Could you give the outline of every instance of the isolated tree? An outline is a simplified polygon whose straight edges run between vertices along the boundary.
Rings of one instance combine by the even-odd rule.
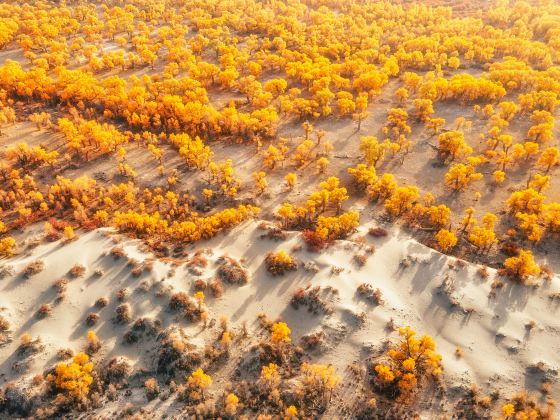
[[[440,134],[438,138],[439,143],[438,152],[440,159],[445,162],[449,157],[452,162],[459,157],[471,154],[473,149],[465,142],[464,134],[460,131],[452,130],[447,132]]]
[[[436,235],[436,239],[439,247],[442,252],[446,252],[453,248],[457,243],[458,240],[456,235],[452,232],[446,229],[440,229]]]
[[[376,167],[378,163],[384,159],[385,151],[385,145],[379,143],[376,137],[372,136],[364,136],[360,138],[360,151],[362,155],[368,166]]]
[[[532,252],[529,250],[520,250],[517,256],[510,257],[504,261],[505,273],[509,276],[520,280],[525,283],[532,277],[537,276],[541,273],[541,269],[535,262]]]

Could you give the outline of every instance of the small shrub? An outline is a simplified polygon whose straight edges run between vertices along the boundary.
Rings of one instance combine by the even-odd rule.
[[[160,388],[157,379],[153,378],[149,378],[144,382],[144,386],[146,391],[146,397],[148,400],[152,400],[158,396],[160,392]]]
[[[5,332],[9,330],[10,326],[9,322],[6,319],[6,318],[1,315],[0,316],[0,332]]]
[[[41,318],[45,318],[46,317],[51,313],[52,309],[50,305],[51,304],[41,304],[37,312],[37,317]]]
[[[72,349],[66,348],[64,349],[62,349],[58,350],[57,355],[57,357],[61,360],[67,360],[73,357],[74,356],[74,352]]]
[[[83,265],[79,264],[76,264],[70,269],[68,274],[73,278],[77,278],[81,277],[85,274],[86,270],[86,269]]]
[[[101,343],[94,331],[88,331],[87,336],[87,352],[90,354],[96,353],[101,347]]]
[[[188,306],[192,304],[190,296],[187,293],[183,292],[177,292],[171,296],[169,304],[169,307],[174,310],[183,310],[187,308],[188,308]]]
[[[217,298],[222,296],[223,292],[223,285],[220,279],[216,278],[209,283],[209,285],[211,293],[212,293],[213,297]]]
[[[297,265],[294,260],[292,256],[288,255],[285,251],[280,251],[276,253],[272,252],[268,253],[265,259],[265,264],[268,271],[273,275],[282,275],[289,271],[294,271],[297,269]]]
[[[159,333],[161,325],[160,320],[152,320],[151,318],[147,318],[141,317],[136,320],[130,330],[124,335],[124,339],[127,344],[132,344],[140,341],[140,340],[144,335],[149,336],[155,336]]]
[[[362,267],[366,264],[368,259],[368,255],[364,254],[357,254],[353,256],[354,260],[358,265],[358,266]]]
[[[320,331],[306,335],[301,338],[302,346],[307,350],[312,350],[317,348],[323,344],[325,339],[326,335],[324,331]]]
[[[99,314],[95,313],[89,313],[86,318],[86,325],[90,326],[94,326],[99,320],[100,318]]]
[[[318,252],[327,246],[327,241],[323,238],[316,232],[308,229],[302,230],[302,237],[303,241],[307,244],[308,249],[313,252]]]
[[[116,295],[117,299],[119,302],[123,302],[129,294],[129,290],[125,288],[118,290]]]
[[[131,322],[132,318],[131,308],[129,304],[125,303],[120,305],[116,308],[116,315],[114,319],[114,322],[120,324],[125,324]]]
[[[270,239],[276,241],[282,241],[286,239],[287,238],[287,234],[281,229],[277,227],[268,227],[266,233],[260,235],[260,238],[266,239]]]
[[[23,275],[27,278],[29,278],[39,273],[45,269],[45,265],[43,261],[39,260],[38,260],[28,264],[24,269],[23,271]]]
[[[104,297],[100,297],[102,298],[97,299],[95,303],[95,306],[102,308],[108,305],[108,298]]]
[[[114,246],[110,251],[110,253],[114,258],[116,260],[127,256],[123,246]]]
[[[115,357],[108,362],[101,372],[101,377],[105,383],[117,389],[120,389],[124,387],[128,384],[127,380],[132,370],[131,364],[126,358],[122,357]]]
[[[221,280],[227,283],[232,284],[243,285],[248,283],[249,279],[249,274],[248,270],[243,267],[238,261],[230,257],[225,256],[220,259],[220,265],[217,271],[217,273]]]
[[[206,281],[202,279],[196,279],[194,283],[194,290],[197,291],[205,291],[208,285]]]
[[[292,296],[290,304],[297,310],[302,305],[308,307],[309,312],[317,315],[320,311],[326,314],[330,314],[334,311],[329,305],[327,300],[322,297],[327,293],[332,292],[332,289],[321,289],[320,285],[312,288],[308,287],[307,289],[301,288],[297,289]]]
[[[388,231],[386,229],[379,227],[373,227],[368,230],[368,234],[374,237],[384,237],[388,235]]]
[[[361,283],[357,289],[358,294],[366,299],[372,303],[379,305],[383,304],[382,291],[378,288],[374,289],[372,285],[368,283]]]
[[[184,379],[184,372],[188,371],[192,371],[202,363],[202,357],[189,342],[183,331],[175,327],[171,327],[161,333],[158,337],[158,341],[159,349],[157,361],[157,372],[161,374],[173,375],[178,372]]]

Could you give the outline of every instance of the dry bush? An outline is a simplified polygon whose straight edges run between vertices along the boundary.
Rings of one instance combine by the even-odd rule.
[[[177,292],[171,296],[169,303],[170,310],[178,311],[182,311],[186,318],[192,321],[197,321],[201,319],[201,314],[202,312],[198,305],[189,295],[184,292]]]
[[[213,297],[217,298],[223,295],[223,285],[221,280],[217,278],[215,278],[210,282],[209,287]]]
[[[354,261],[356,262],[358,266],[362,267],[366,264],[368,259],[368,255],[364,254],[355,254],[353,257]]]
[[[184,310],[189,307],[192,303],[192,301],[190,297],[187,293],[183,292],[177,292],[171,296],[169,303],[169,307],[173,310]]]
[[[118,290],[116,294],[117,299],[119,302],[123,302],[129,294],[129,290],[127,288],[123,288],[123,289]]]
[[[500,251],[509,256],[517,255],[518,251],[519,252],[520,248],[519,244],[516,243],[511,241],[508,241],[501,244],[500,245]]]
[[[141,317],[136,320],[129,331],[124,335],[124,341],[128,344],[132,344],[138,342],[146,336],[151,337],[155,337],[159,332],[161,328],[161,323],[158,319],[154,320],[150,318]]]
[[[55,282],[54,286],[57,290],[57,294],[56,303],[60,302],[64,300],[66,296],[66,292],[68,281],[69,280],[65,278],[61,278]]]
[[[44,318],[48,316],[52,311],[51,305],[46,303],[45,304],[41,304],[36,314],[38,318]]]
[[[4,265],[0,266],[0,280],[2,280],[8,277],[12,277],[15,276],[16,273],[14,268],[10,265]]]
[[[117,389],[122,389],[128,385],[128,378],[132,371],[132,367],[130,362],[124,357],[113,357],[107,364],[102,370],[101,368],[100,376],[105,384],[114,386]]]
[[[187,266],[190,267],[206,268],[208,265],[208,260],[206,256],[201,252],[203,251],[197,251],[189,261],[188,260]]]
[[[73,350],[69,348],[64,348],[66,349],[61,349],[57,351],[57,355],[58,359],[63,360],[67,360],[73,357],[74,356],[74,352]]]
[[[312,350],[317,348],[323,345],[326,337],[325,331],[319,331],[317,332],[308,334],[303,336],[301,339],[302,346],[307,350]]]
[[[40,352],[44,347],[42,340],[39,336],[34,340],[29,333],[24,333],[20,338],[20,344],[18,347],[18,353],[21,355],[25,355],[34,354]]]
[[[193,286],[195,291],[205,291],[208,286],[207,282],[205,280],[201,279],[196,279],[194,282]]]
[[[41,260],[36,260],[36,261],[29,263],[25,268],[24,267],[23,274],[25,278],[29,278],[41,272],[45,269],[45,265],[43,261]]]
[[[119,245],[114,247],[110,250],[110,256],[111,254],[114,258],[116,260],[127,256],[126,251],[125,253],[124,247]]]
[[[96,300],[95,305],[96,306],[100,308],[107,306],[109,301],[108,298],[104,297],[100,297],[100,298]]]
[[[0,315],[0,346],[4,344],[9,341],[10,337],[9,331],[10,329],[10,324],[9,322],[4,316]]]
[[[385,237],[388,235],[388,231],[385,229],[381,227],[373,227],[368,230],[368,234],[374,237]]]
[[[267,228],[267,232],[263,234],[259,235],[261,239],[270,239],[276,241],[282,241],[286,240],[287,236],[286,232],[281,229],[278,227],[273,226]]]
[[[86,318],[86,325],[90,326],[94,326],[99,320],[100,319],[100,315],[96,313],[89,313]]]
[[[4,316],[0,315],[0,332],[5,332],[9,330],[10,326],[9,322],[8,322]]]
[[[85,273],[87,268],[80,264],[76,264],[69,270],[68,274],[73,278],[77,278],[82,277]]]
[[[123,303],[117,307],[115,313],[116,313],[114,318],[113,321],[118,324],[126,324],[132,321],[132,313],[130,305],[127,303]]]
[[[218,260],[219,266],[217,273],[221,280],[229,284],[233,284],[242,285],[247,284],[249,280],[249,274],[248,270],[241,265],[239,261],[227,256],[223,256]]]
[[[314,252],[318,252],[327,246],[328,242],[314,231],[312,230],[306,229],[302,231],[302,238],[305,243],[310,251]]]
[[[158,343],[157,372],[163,374],[170,376],[180,375],[184,379],[184,372],[188,372],[192,371],[202,363],[203,359],[202,355],[197,352],[195,346],[189,343],[188,338],[182,330],[176,327],[171,327],[160,333],[157,339]]]
[[[374,304],[379,305],[383,305],[383,299],[381,290],[378,288],[374,289],[372,285],[368,283],[361,283],[357,288],[357,293],[368,301]]]
[[[332,293],[331,290],[323,289],[319,286],[312,287],[307,285],[307,288],[298,288],[293,294],[290,302],[294,309],[298,310],[300,305],[306,306],[308,307],[308,311],[314,314],[321,312],[325,314],[330,314],[334,311],[329,305],[328,299],[325,299],[325,295]]]
[[[160,392],[160,389],[159,384],[156,378],[148,378],[144,383],[145,390],[146,394],[146,397],[149,401],[152,400],[158,396]]]

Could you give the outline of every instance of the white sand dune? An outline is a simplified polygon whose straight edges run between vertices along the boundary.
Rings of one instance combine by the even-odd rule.
[[[342,373],[350,362],[378,353],[386,339],[396,336],[385,327],[391,318],[396,326],[411,325],[417,332],[432,335],[443,358],[447,387],[478,385],[486,391],[499,390],[502,395],[509,395],[523,388],[538,389],[540,375],[556,375],[560,367],[560,307],[549,295],[560,291],[560,280],[557,276],[539,287],[528,287],[503,279],[505,285],[490,299],[491,286],[497,275],[491,268],[486,280],[477,273],[478,267],[441,254],[397,231],[384,238],[374,238],[366,234],[368,226],[362,226],[356,236],[365,235],[365,241],[340,241],[318,254],[301,249],[302,243],[299,233],[291,232],[286,240],[278,242],[259,238],[263,233],[256,222],[249,222],[224,235],[189,246],[190,255],[199,250],[207,250],[208,265],[198,276],[191,273],[185,264],[174,267],[171,262],[155,261],[152,270],[137,277],[132,276],[125,257],[118,260],[108,253],[118,236],[106,229],[84,233],[76,241],[66,244],[60,242],[41,244],[28,253],[3,262],[4,266],[11,266],[16,274],[0,279],[0,313],[10,322],[13,341],[0,348],[0,385],[15,378],[20,384],[56,364],[56,351],[65,347],[78,351],[84,348],[88,329],[96,331],[103,344],[102,350],[94,357],[97,362],[120,354],[129,358],[137,371],[154,368],[154,349],[148,341],[130,345],[123,343],[123,336],[130,326],[115,325],[111,319],[118,304],[115,294],[119,289],[128,288],[133,320],[141,316],[158,318],[164,326],[176,323],[184,327],[192,342],[200,346],[216,337],[216,327],[203,329],[200,323],[189,323],[168,310],[168,297],[155,294],[168,287],[193,294],[193,283],[197,278],[210,279],[215,275],[217,258],[227,255],[242,261],[251,274],[251,281],[245,286],[224,285],[224,295],[216,299],[207,294],[206,304],[213,319],[226,314],[235,328],[247,321],[250,331],[256,331],[256,314],[263,312],[271,319],[282,318],[291,328],[294,341],[306,334],[322,330],[326,332],[326,349],[309,354],[315,362],[331,363]],[[338,293],[326,297],[333,310],[331,314],[310,314],[304,306],[296,310],[289,303],[295,289],[309,285],[332,286]],[[319,270],[316,274],[300,266],[297,271],[273,278],[265,269],[264,259],[267,252],[280,249],[288,250],[302,263],[314,262]],[[22,373],[14,371],[13,366],[20,358],[17,354],[18,338],[25,332],[42,338],[45,348],[31,360],[27,370]],[[382,291],[384,303],[380,305],[369,304],[355,292],[363,281]],[[154,257],[138,249],[138,241],[121,238],[128,257],[141,261]],[[43,260],[46,266],[43,271],[27,279],[20,274],[26,265],[36,260]],[[69,278],[65,300],[54,305],[56,296],[55,281],[65,275]],[[376,248],[362,268],[352,258],[357,253],[362,253],[369,244]],[[73,279],[66,275],[74,264],[81,264],[88,269],[84,277]],[[43,302],[53,304],[52,314],[43,319],[36,318],[36,311]],[[101,320],[93,327],[86,326],[85,319],[89,312],[98,312]],[[217,374],[212,388],[218,389],[227,378],[228,367]],[[109,297],[109,304],[103,309],[94,308],[95,301],[102,296]],[[544,362],[545,373],[533,373],[529,366]],[[551,396],[560,395],[560,388],[555,381]],[[344,269],[340,274],[332,274],[332,266]],[[463,356],[459,358],[455,354],[457,346],[462,349]],[[128,402],[143,399],[138,392]],[[102,269],[104,274],[98,278],[93,272]],[[141,283],[150,288],[146,291],[139,290]],[[532,331],[526,325],[536,322]],[[247,349],[236,349],[240,354]]]

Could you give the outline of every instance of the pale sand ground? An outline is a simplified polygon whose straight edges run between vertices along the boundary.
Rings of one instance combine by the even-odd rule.
[[[384,341],[397,335],[386,330],[386,324],[392,318],[397,326],[410,325],[420,333],[432,335],[443,358],[446,385],[450,388],[476,383],[486,391],[499,390],[502,396],[508,396],[524,388],[535,390],[540,386],[539,375],[530,373],[528,366],[543,361],[550,377],[554,380],[560,365],[560,307],[548,295],[560,291],[560,276],[536,288],[519,285],[507,280],[495,299],[487,298],[496,274],[491,268],[489,278],[483,279],[477,274],[478,266],[468,263],[458,265],[456,259],[441,254],[396,231],[385,238],[375,239],[366,234],[366,242],[377,249],[362,268],[352,258],[357,253],[363,253],[365,246],[351,241],[339,241],[321,253],[309,253],[305,249],[292,252],[300,262],[315,262],[320,270],[317,274],[302,269],[276,278],[269,275],[264,265],[265,254],[271,250],[290,250],[303,243],[296,232],[289,233],[288,240],[279,242],[258,238],[264,231],[257,228],[258,222],[249,222],[224,235],[189,246],[189,250],[210,249],[209,264],[200,276],[191,275],[185,265],[177,267],[174,275],[167,277],[172,267],[169,262],[156,261],[152,272],[135,279],[131,274],[125,258],[117,260],[107,253],[114,245],[110,230],[100,230],[82,234],[79,239],[68,244],[58,242],[39,245],[35,249],[2,263],[13,267],[16,274],[0,280],[0,313],[10,321],[13,341],[0,348],[0,387],[13,378],[22,383],[57,363],[56,350],[68,347],[78,352],[85,347],[87,327],[84,321],[89,312],[99,312],[101,318],[94,328],[103,344],[102,350],[93,358],[98,361],[122,354],[131,360],[135,370],[154,368],[155,342],[147,340],[134,345],[124,345],[122,337],[129,327],[114,325],[111,320],[118,302],[115,296],[117,290],[127,286],[131,293],[127,300],[132,307],[133,317],[158,317],[165,327],[174,322],[184,327],[192,342],[199,346],[215,340],[219,332],[218,326],[204,330],[200,323],[191,324],[168,311],[168,297],[155,297],[155,292],[165,287],[193,294],[192,284],[196,278],[211,279],[216,269],[215,261],[224,254],[242,260],[253,276],[248,284],[240,287],[224,285],[224,295],[216,299],[207,294],[206,304],[213,319],[226,314],[236,329],[246,320],[254,342],[263,337],[257,326],[256,315],[264,311],[270,319],[281,318],[291,327],[294,343],[303,335],[323,329],[327,334],[327,349],[308,354],[313,362],[332,363],[342,375],[348,364],[379,352]],[[334,312],[330,315],[313,315],[303,307],[296,311],[289,303],[294,290],[309,284],[335,287],[340,293],[329,300]],[[85,277],[69,280],[66,300],[53,307],[52,315],[39,320],[34,314],[41,303],[53,303],[57,293],[52,284],[77,263],[87,266]],[[13,373],[12,366],[19,358],[16,352],[20,336],[25,332],[41,337],[46,348],[34,358],[24,374]],[[215,377],[211,390],[220,390],[248,346],[234,347],[229,362],[211,375]],[[382,291],[385,303],[380,306],[370,305],[356,295],[356,287],[363,282],[368,282]],[[38,259],[44,260],[46,269],[27,280],[20,273],[27,264]],[[127,255],[140,261],[150,256],[139,250],[137,240],[122,239]],[[146,405],[143,391],[139,388],[123,401]],[[110,304],[101,310],[94,307],[94,302],[103,295],[109,298]],[[153,285],[147,293],[137,290],[143,280]],[[34,233],[40,236],[40,226],[26,232],[27,239]],[[343,267],[344,271],[337,275],[331,273],[331,266]],[[555,380],[551,395],[560,395],[560,387]],[[365,323],[360,325],[355,314],[366,313]],[[536,321],[536,326],[530,333],[524,325]],[[462,359],[455,356],[457,346],[464,350]],[[93,273],[99,267],[105,274],[98,279]],[[343,387],[339,395],[343,399],[351,399]],[[369,226],[363,225],[355,236],[366,233]],[[160,403],[172,412],[173,402]],[[411,263],[407,268],[401,264],[407,258]],[[440,287],[447,277],[450,286]],[[451,306],[450,300],[458,301],[458,306]]]

